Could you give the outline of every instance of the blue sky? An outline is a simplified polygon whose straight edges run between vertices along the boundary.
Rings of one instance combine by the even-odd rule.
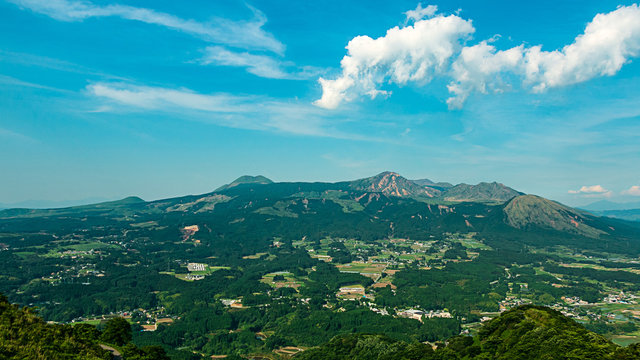
[[[0,0],[0,204],[34,199],[56,201],[136,195],[149,199],[207,192],[244,174],[262,174],[276,181],[336,181],[370,176],[385,170],[397,171],[406,177],[468,183],[498,181],[518,189],[575,205],[606,199],[622,202],[640,200],[640,9],[631,1],[451,1],[430,3],[409,1],[165,1]]]

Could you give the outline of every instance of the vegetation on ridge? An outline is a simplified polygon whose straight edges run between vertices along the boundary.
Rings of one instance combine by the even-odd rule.
[[[459,336],[451,338],[446,343],[438,343],[435,352],[430,346],[419,343],[410,344],[392,339],[383,335],[356,334],[342,335],[321,346],[304,352],[293,358],[299,360],[348,360],[390,359],[399,360],[457,360],[476,359],[509,360],[515,359],[524,360],[552,359],[556,360],[573,359],[611,360],[618,359],[640,359],[640,343],[624,348],[616,345],[599,335],[592,332],[556,311],[544,307],[525,305],[511,310],[484,324],[476,336]]]

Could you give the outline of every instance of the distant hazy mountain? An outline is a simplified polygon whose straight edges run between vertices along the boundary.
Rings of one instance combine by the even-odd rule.
[[[631,221],[640,221],[640,209],[630,209],[628,210],[614,210],[596,211],[592,211],[595,215],[602,216],[610,217],[620,219]]]
[[[43,209],[13,208],[0,211],[0,217],[38,217],[54,215],[57,216],[67,215],[88,214],[98,215],[107,214],[112,214],[116,212],[124,214],[132,212],[149,203],[138,197],[132,196],[120,200],[104,202],[94,204],[66,207],[61,208]]]
[[[450,183],[446,182],[434,182],[428,179],[419,179],[417,180],[410,180],[413,182],[421,186],[426,186],[437,189],[441,191],[443,191],[454,186]]]
[[[62,201],[40,200],[30,200],[13,203],[0,203],[0,209],[23,208],[39,209],[60,208],[67,207],[84,205],[89,204],[93,204],[101,202],[113,200],[107,198],[96,197],[79,200],[66,200]]]
[[[488,183],[483,182],[476,185],[460,184],[447,189],[442,196],[443,199],[447,201],[464,202],[505,202],[515,197],[524,194],[497,182]]]
[[[215,190],[216,192],[221,191],[232,188],[239,185],[246,184],[269,184],[273,183],[273,181],[261,175],[255,176],[245,175],[238,178],[229,184],[224,185],[220,187]]]
[[[584,206],[580,206],[580,208],[585,210],[592,211],[622,210],[640,209],[640,201],[636,202],[630,202],[620,203],[614,202],[607,200],[601,200]]]

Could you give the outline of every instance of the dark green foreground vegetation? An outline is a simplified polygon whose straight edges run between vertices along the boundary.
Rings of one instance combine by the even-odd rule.
[[[419,343],[410,344],[392,339],[383,335],[354,334],[337,336],[328,343],[319,347],[308,350],[293,358],[297,360],[318,360],[322,359],[349,360],[436,360],[489,359],[498,360],[551,359],[555,360],[574,359],[613,360],[640,359],[640,344],[635,344],[625,348],[619,347],[599,335],[589,331],[572,320],[555,311],[547,308],[528,305],[513,309],[484,325],[475,337],[459,336],[449,339],[446,344],[440,343],[435,351],[430,346]]]
[[[483,325],[476,336],[455,336],[444,342],[437,342],[435,351],[432,346],[417,342],[405,342],[382,335],[360,333],[336,336],[326,343],[293,356],[297,360],[319,360],[324,359],[347,360],[440,360],[485,359],[505,360],[518,359],[569,359],[628,360],[640,358],[640,343],[625,348],[619,347],[599,335],[589,331],[572,320],[549,308],[527,305],[510,310]],[[118,348],[124,360],[168,360],[163,349],[155,346],[139,348],[130,343],[131,331],[129,323],[120,317],[110,320],[101,332],[92,325],[80,324],[73,326],[67,325],[47,324],[28,308],[22,308],[9,304],[3,296],[0,300],[0,359],[111,359],[113,354],[101,348],[98,344],[109,344]]]
[[[117,347],[125,360],[162,360],[169,359],[162,348],[156,347],[147,347],[139,348],[130,343],[131,339],[131,328],[128,322],[121,318],[115,318],[107,322],[103,331],[99,331],[95,326],[84,324],[70,325],[48,324],[35,314],[33,309],[20,307],[9,303],[5,297],[0,295],[0,359],[72,359],[85,360],[112,359],[112,353],[101,348],[100,344]]]

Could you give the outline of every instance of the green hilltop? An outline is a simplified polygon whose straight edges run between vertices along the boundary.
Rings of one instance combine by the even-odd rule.
[[[563,360],[576,359],[613,360],[640,359],[640,343],[623,348],[592,332],[557,311],[545,307],[526,305],[505,312],[498,317],[485,323],[475,336],[457,336],[450,339],[445,343],[437,343],[435,351],[430,346],[420,343],[408,343],[377,334],[353,334],[337,336],[327,343],[304,352],[293,358],[297,360],[372,360],[469,360],[473,359],[512,360]]]
[[[539,226],[545,228],[551,228],[559,231],[577,234],[590,237],[597,237],[606,233],[605,231],[587,225],[592,217],[588,214],[575,209],[570,208],[559,203],[533,195],[524,195],[513,198],[505,207],[504,211],[506,215],[508,224],[519,229],[523,229],[534,226]]]

